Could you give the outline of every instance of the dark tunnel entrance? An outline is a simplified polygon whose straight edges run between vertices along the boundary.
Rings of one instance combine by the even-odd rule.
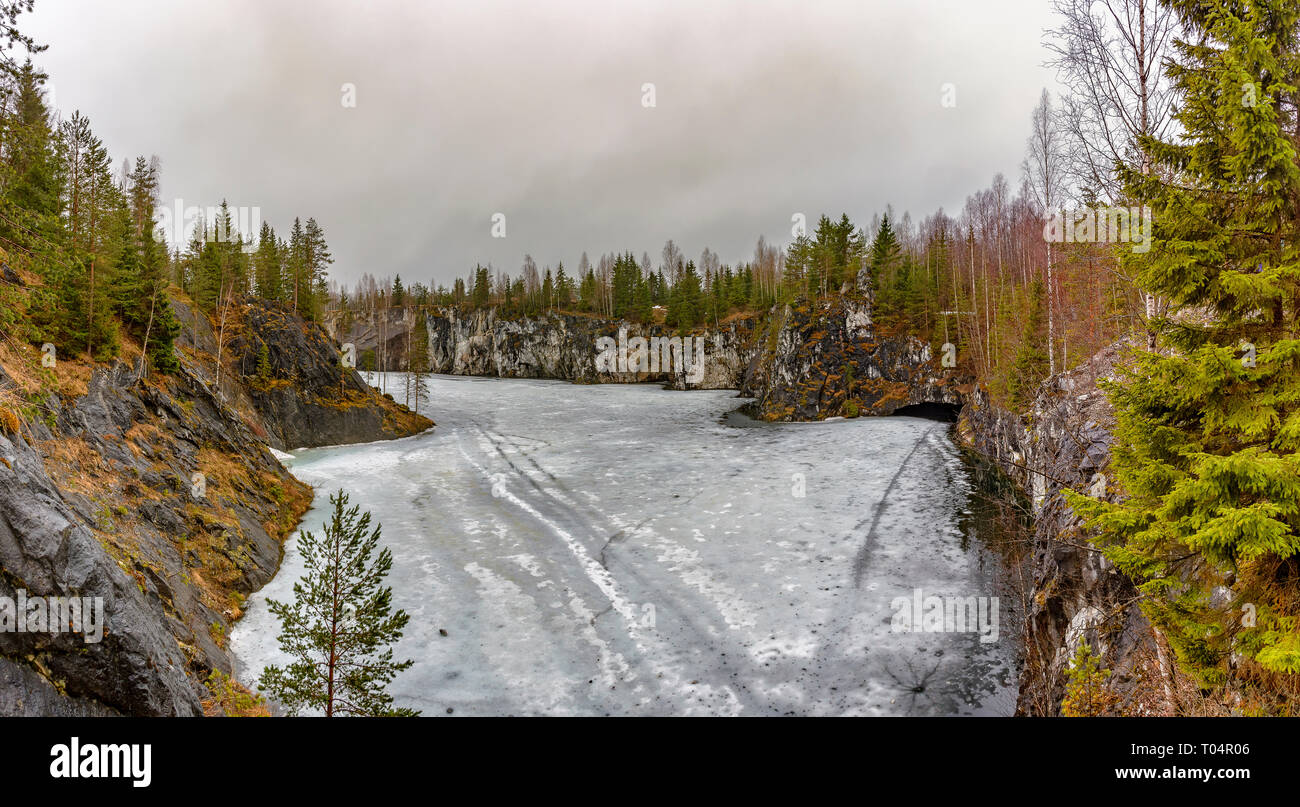
[[[955,404],[925,402],[901,407],[893,411],[891,416],[910,416],[950,423],[957,422],[961,407]]]

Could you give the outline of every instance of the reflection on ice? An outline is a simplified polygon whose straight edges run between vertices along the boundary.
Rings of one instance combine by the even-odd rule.
[[[995,596],[996,563],[978,540],[969,542],[958,524],[971,494],[968,474],[942,423],[910,418],[861,419],[817,424],[757,424],[731,412],[740,404],[728,391],[675,392],[648,385],[575,386],[564,382],[434,377],[428,412],[440,425],[430,434],[393,442],[294,452],[293,471],[318,489],[318,502],[303,526],[319,530],[327,491],[342,487],[383,526],[383,540],[393,553],[395,602],[413,616],[397,653],[417,662],[393,683],[397,702],[433,714],[955,714],[1008,714],[1013,710],[1016,632],[1008,627],[1012,603],[1002,599],[999,641],[981,643],[979,632],[898,632],[892,602],[915,591],[951,598]],[[287,599],[302,565],[291,542],[280,575],[253,598],[232,638],[243,681],[253,682],[263,666],[280,659],[265,598]]]

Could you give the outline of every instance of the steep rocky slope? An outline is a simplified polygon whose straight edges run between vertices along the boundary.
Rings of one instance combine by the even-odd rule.
[[[104,612],[111,615],[110,628],[99,643],[86,643],[78,633],[0,632],[0,715],[90,715],[123,712],[147,715],[200,713],[199,694],[185,674],[189,662],[181,648],[177,633],[193,642],[193,630],[168,613],[155,582],[151,593],[135,575],[150,570],[165,585],[163,566],[154,572],[143,557],[138,567],[131,560],[112,557],[109,544],[86,525],[96,522],[67,501],[46,471],[41,455],[21,434],[0,434],[0,595],[16,601],[20,590],[34,596],[77,596],[103,599]],[[50,437],[42,423],[32,438]],[[76,495],[79,505],[91,500],[84,494]]]
[[[0,440],[6,475],[0,513],[6,595],[103,597],[108,632],[101,643],[87,643],[76,634],[5,633],[0,644],[9,663],[24,662],[48,684],[0,694],[0,713],[45,713],[52,691],[128,714],[195,714],[203,691],[199,684],[210,669],[230,670],[223,639],[245,596],[269,580],[280,562],[281,543],[311,499],[309,490],[290,476],[235,413],[183,371],[169,379],[139,380],[131,367],[120,362],[109,368],[75,368],[88,374],[83,394],[66,384]]]
[[[1023,714],[1058,715],[1066,687],[1069,662],[1083,640],[1102,657],[1102,666],[1111,670],[1109,689],[1119,697],[1118,709],[1128,714],[1158,714],[1170,711],[1174,677],[1164,647],[1137,606],[1135,586],[1088,543],[1090,537],[1061,494],[1065,488],[1113,499],[1117,492],[1106,477],[1114,422],[1113,412],[1098,382],[1111,376],[1126,347],[1115,344],[1076,368],[1052,377],[1042,384],[1027,415],[1016,415],[993,404],[984,390],[976,389],[967,398],[957,430],[959,439],[987,458],[1028,494],[1034,520],[1029,609],[1025,619],[1024,640],[1025,662],[1021,677],[1018,710]]]
[[[236,369],[251,399],[253,408],[270,444],[281,449],[355,443],[394,438],[422,431],[435,424],[371,389],[355,371],[343,368],[338,350],[321,326],[304,327],[301,320],[282,308],[251,305],[245,311],[241,327],[235,331],[230,348]]]
[[[31,347],[6,345],[0,353],[0,598],[74,596],[103,599],[106,628],[102,641],[88,643],[80,633],[0,631],[0,714],[90,714],[185,715],[202,713],[209,673],[232,670],[225,639],[246,595],[268,582],[279,566],[283,542],[311,501],[311,490],[291,476],[272,455],[265,440],[274,434],[282,443],[337,442],[327,430],[341,424],[343,439],[372,440],[421,430],[429,424],[388,401],[376,405],[355,373],[330,372],[331,386],[322,389],[322,367],[338,367],[338,354],[318,327],[284,315],[275,327],[263,321],[276,315],[249,303],[242,333],[225,341],[219,382],[213,328],[179,299],[176,307],[187,330],[177,345],[183,369],[170,377],[141,377],[136,361],[94,367],[66,359],[47,369]],[[271,366],[293,381],[275,398],[242,382],[253,337],[278,359]],[[316,408],[354,414],[302,423],[295,416],[318,417]],[[343,390],[366,400],[340,407],[335,392],[342,378]]]
[[[189,306],[180,300],[173,303],[183,324],[181,339],[189,370],[218,392],[223,401],[233,407],[249,424],[255,435],[279,450],[358,443],[413,434],[435,425],[432,421],[377,393],[354,371],[343,367],[339,349],[320,325],[308,324],[281,305],[251,300],[240,305],[228,323],[222,340],[203,317],[195,318]],[[218,378],[215,360],[218,340],[222,342],[222,372]]]

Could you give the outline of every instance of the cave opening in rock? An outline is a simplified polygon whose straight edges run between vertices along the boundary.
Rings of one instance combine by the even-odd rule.
[[[891,416],[910,416],[951,423],[957,422],[960,410],[960,406],[954,404],[927,402],[900,407],[893,411]]]

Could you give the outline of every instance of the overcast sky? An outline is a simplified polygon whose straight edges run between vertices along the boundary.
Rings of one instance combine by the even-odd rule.
[[[1055,87],[1040,36],[1052,23],[1047,0],[866,0],[773,2],[696,0],[541,2],[474,0],[231,0],[197,3],[162,0],[39,0],[22,28],[51,47],[36,60],[49,74],[55,102],[65,116],[80,108],[116,158],[153,153],[161,158],[163,203],[255,205],[284,237],[296,215],[320,221],[336,259],[333,276],[350,283],[365,273],[447,285],[482,261],[516,274],[526,252],[540,264],[575,266],[582,252],[648,251],[657,266],[664,241],[671,238],[693,259],[708,245],[730,264],[750,257],[757,237],[788,243],[792,214],[842,213],[863,224],[888,203],[918,219],[942,206],[951,213],[1001,171],[1016,188],[1032,109],[1043,86]],[[495,213],[505,214],[505,239],[491,235]],[[955,85],[955,108],[940,103],[947,83]],[[344,84],[355,86],[355,107],[344,106]],[[654,83],[654,107],[644,106],[645,83]]]

